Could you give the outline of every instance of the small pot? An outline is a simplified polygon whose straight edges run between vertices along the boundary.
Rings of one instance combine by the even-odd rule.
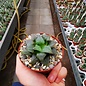
[[[86,63],[86,57],[82,57],[81,61],[82,63]]]
[[[86,63],[82,63],[79,65],[79,69],[82,71],[86,72]],[[82,67],[83,67],[83,68],[82,69]]]
[[[44,69],[40,70],[41,69],[38,70],[28,67],[30,69],[37,72],[44,73],[49,73],[54,67],[47,69],[43,70]],[[22,63],[26,66],[22,60],[21,60],[20,55],[20,48],[25,44],[22,42],[19,47],[18,52],[18,56],[20,59]],[[55,40],[56,40],[61,46],[61,42],[55,37],[48,34],[45,35],[48,35],[54,39]],[[62,45],[61,47],[62,53],[62,58],[64,55],[64,48],[63,50]],[[55,63],[55,65],[53,66],[55,66],[59,63],[60,59]],[[46,33],[40,33],[40,35],[44,34]],[[26,40],[26,39],[27,38],[23,39]],[[50,65],[49,64],[49,66],[50,66]]]
[[[81,59],[83,56],[83,52],[82,55],[77,55],[77,52],[80,52],[78,49],[76,53],[75,52],[75,57]],[[81,50],[81,52],[82,52],[82,51]]]

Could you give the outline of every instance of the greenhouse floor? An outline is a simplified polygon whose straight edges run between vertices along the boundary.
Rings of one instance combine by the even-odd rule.
[[[53,5],[53,4],[52,0],[31,0],[30,7],[30,11],[28,13],[24,14],[22,18],[21,19],[21,27],[26,27],[26,31],[25,33],[29,35],[30,34],[34,33],[43,32],[53,35],[55,35],[55,36],[61,32],[58,22],[55,12]],[[16,62],[15,61],[16,53],[14,53],[14,54],[8,62],[7,66],[4,70],[0,72],[0,86],[12,86],[12,82],[17,81],[17,78],[15,74],[15,66]],[[64,66],[67,68],[68,72],[68,74],[66,78],[66,86],[76,86],[76,84],[73,73],[70,62],[68,56],[66,49],[64,53],[64,58],[62,60],[63,67]],[[62,35],[62,33],[59,37],[60,40],[65,47],[64,41]]]

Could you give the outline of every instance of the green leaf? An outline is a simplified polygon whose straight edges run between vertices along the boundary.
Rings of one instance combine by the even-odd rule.
[[[25,41],[27,45],[28,46],[33,45],[33,40],[25,40]]]
[[[21,54],[26,55],[31,55],[30,52],[26,51],[28,50],[25,50],[21,51]]]
[[[52,48],[53,55],[54,53],[56,56],[57,52],[56,48]]]
[[[57,43],[54,41],[50,41],[49,44],[50,47],[52,47]]]
[[[47,35],[45,33],[42,37],[47,41],[51,40],[49,39],[51,38]]]
[[[31,40],[35,40],[37,37],[37,35],[35,34],[31,34]]]
[[[39,51],[41,51],[41,47],[38,45],[34,45],[36,46],[32,49]]]
[[[43,50],[42,51],[42,52],[47,53],[53,54],[52,53],[52,51],[50,46],[44,46]]]
[[[36,63],[38,59],[37,59],[35,55],[32,55],[31,60],[30,64],[31,63],[33,65]]]
[[[28,51],[28,52],[32,52],[33,53],[34,52],[33,47],[34,47],[33,44],[28,44],[26,48]]]
[[[43,64],[47,66],[49,63],[49,55],[48,57],[46,56],[44,60],[40,62]]]
[[[40,36],[38,36],[36,40],[36,43],[39,44],[44,44],[45,43],[44,39]]]
[[[38,52],[37,57],[40,61],[44,60],[44,59],[46,55],[45,53],[39,53]]]

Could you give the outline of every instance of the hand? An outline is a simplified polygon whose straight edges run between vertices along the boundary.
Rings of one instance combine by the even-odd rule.
[[[66,77],[67,74],[67,70],[64,66],[63,68],[60,61],[59,64],[55,67],[53,69],[50,73],[48,77],[46,78],[43,74],[33,71],[25,66],[23,65],[18,56],[17,55],[16,64],[16,74],[18,78],[22,85],[23,84],[25,86],[65,86],[65,83],[63,79]]]

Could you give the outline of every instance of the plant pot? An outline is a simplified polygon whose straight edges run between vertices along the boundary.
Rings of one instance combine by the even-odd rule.
[[[86,63],[86,57],[82,57],[81,61],[82,63]]]
[[[83,51],[83,56],[85,56],[86,58],[86,51]]]
[[[81,59],[83,56],[83,52],[81,50],[77,50],[75,54],[75,57]]]
[[[18,51],[18,55],[22,63],[29,68],[34,71],[43,73],[47,73],[51,71],[54,67],[55,66],[59,63],[60,60],[63,56],[64,50],[61,45],[61,42],[55,37],[48,34],[43,33],[39,33],[37,34],[33,34],[29,36],[28,37],[27,39],[26,37],[20,45]],[[43,38],[44,34],[45,35],[49,37],[49,41],[48,39],[49,43],[52,39],[55,43],[54,45],[51,49],[57,50],[55,51],[56,52],[51,51],[53,52],[53,54],[51,53],[50,55],[48,51],[49,51],[49,48],[47,47],[47,53],[44,54],[46,54],[45,57],[42,57],[42,54],[41,57],[43,58],[39,58],[40,53],[41,53],[38,49],[39,48],[33,47],[33,50],[34,48],[33,52],[28,55],[26,55],[22,54],[23,48],[26,47],[25,49],[27,49],[25,42],[33,40],[33,35],[34,35],[37,37],[34,39],[35,43],[33,45],[36,46],[37,46],[37,44],[35,45],[36,42],[37,43],[38,38],[41,37]],[[41,48],[42,53],[43,54],[46,50],[44,51],[43,51],[45,46],[47,45],[40,44],[44,46]],[[58,54],[56,54],[54,55],[55,52],[57,53],[58,51]],[[48,42],[46,42],[47,44],[48,46]],[[34,54],[32,53],[35,52]],[[27,44],[28,46],[28,43]],[[56,48],[53,48],[54,47]],[[34,59],[36,60],[33,60]],[[49,64],[46,64],[47,63]]]
[[[86,63],[82,63],[79,65],[79,69],[82,71],[86,72]]]

